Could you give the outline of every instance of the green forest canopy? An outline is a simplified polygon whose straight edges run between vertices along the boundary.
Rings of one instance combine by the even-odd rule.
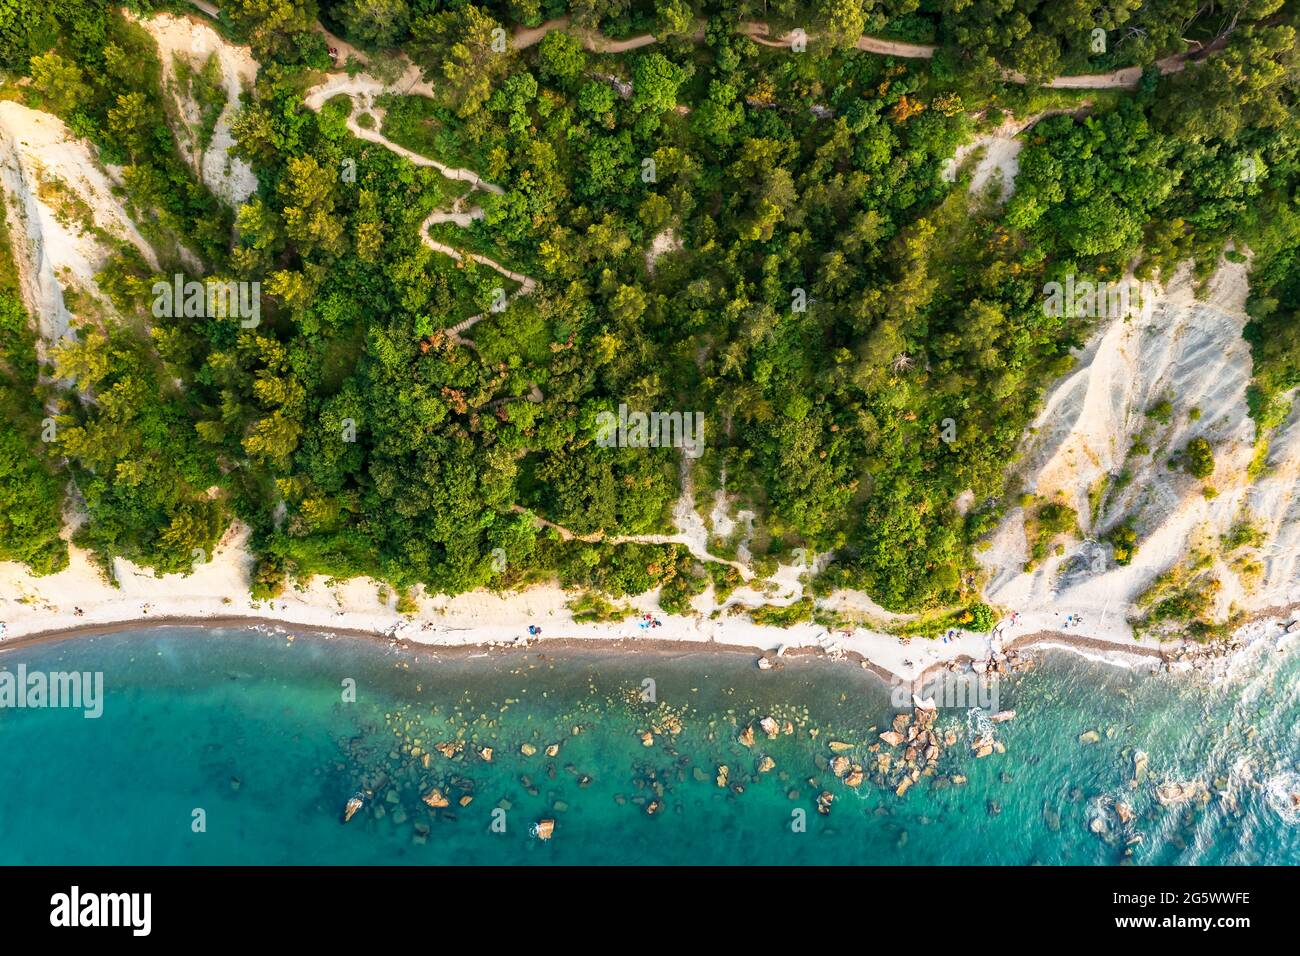
[[[674,606],[718,576],[671,545],[605,545],[538,530],[530,512],[588,537],[669,531],[681,458],[672,448],[607,448],[597,441],[597,414],[627,407],[704,413],[707,448],[694,467],[698,501],[721,484],[759,514],[754,548],[760,568],[801,548],[834,553],[817,586],[862,588],[893,611],[948,606],[978,599],[971,546],[997,522],[1015,449],[1045,390],[1090,331],[1086,319],[1044,316],[1040,289],[1057,276],[1165,275],[1190,256],[1205,276],[1229,245],[1252,250],[1253,413],[1265,430],[1280,423],[1300,374],[1296,3],[1121,2],[1098,16],[1076,5],[1000,0],[825,0],[776,3],[596,0],[473,3],[402,0],[225,0],[220,29],[253,47],[263,66],[235,126],[236,154],[253,165],[260,188],[237,212],[224,209],[179,157],[161,91],[157,52],[143,30],[101,3],[0,0],[0,65],[33,81],[6,93],[56,113],[124,171],[128,204],[159,249],[190,248],[210,275],[262,283],[262,323],[149,316],[152,270],[128,249],[115,255],[99,281],[128,322],[85,319],[78,338],[53,350],[47,372],[77,382],[69,391],[36,380],[35,342],[11,276],[0,296],[5,351],[0,360],[0,555],[48,573],[67,562],[55,530],[70,488],[89,514],[75,539],[104,562],[117,555],[161,571],[186,571],[237,517],[253,528],[257,595],[274,594],[290,577],[370,575],[399,587],[454,592],[552,577],[621,596],[662,585]],[[388,97],[383,131],[395,141],[503,186],[503,194],[473,193],[486,215],[467,229],[435,225],[432,237],[538,279],[537,290],[491,312],[502,278],[490,268],[437,253],[421,242],[421,223],[466,188],[348,132],[346,98],[309,111],[302,96],[330,63],[317,18],[364,51],[401,47],[422,66],[438,98]],[[1064,109],[1027,132],[1014,197],[1002,206],[941,178],[943,164],[978,129],[1047,108]],[[621,55],[596,54],[562,31],[523,51],[496,52],[493,33],[563,15],[614,37],[654,30],[661,42]],[[1101,72],[1127,65],[1148,67],[1135,91],[1050,92],[1032,84],[1065,72]],[[805,28],[814,37],[803,55],[762,46],[735,31],[749,19]],[[859,32],[937,45],[934,60],[899,60],[851,48]],[[1229,32],[1217,52],[1163,78],[1150,63]],[[669,228],[683,247],[648,269],[646,249]],[[485,311],[465,342],[443,330]],[[58,427],[55,442],[41,441],[48,403]],[[963,516],[953,502],[969,488],[978,506]],[[1030,85],[1002,83],[1003,68],[1023,72]]]

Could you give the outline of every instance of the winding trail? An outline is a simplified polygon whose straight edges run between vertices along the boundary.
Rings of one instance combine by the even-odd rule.
[[[351,133],[360,139],[381,145],[415,165],[434,168],[447,178],[470,183],[472,188],[499,195],[505,191],[499,186],[486,182],[473,170],[448,166],[438,161],[394,143],[378,130],[361,127],[357,119],[358,109],[373,116],[377,127],[382,128],[384,111],[375,105],[375,101],[381,94],[401,92],[364,72],[352,78],[344,74],[333,73],[322,83],[310,89],[304,97],[304,105],[318,113],[326,102],[338,95],[345,95],[352,99],[353,108],[347,120],[347,127]]]
[[[579,534],[561,525],[544,518],[522,505],[515,504],[510,507],[514,512],[531,516],[537,525],[554,530],[558,533],[562,540],[575,540],[587,543],[630,544],[665,544],[678,545],[687,549],[697,560],[727,565],[737,571],[744,582],[748,583],[754,580],[754,573],[741,562],[712,555],[698,537],[682,532],[675,534],[652,534],[607,536],[602,532]],[[687,507],[692,503],[688,499]]]
[[[1065,75],[1056,77],[1042,85],[1050,88],[1063,89],[1136,89],[1144,67],[1134,66],[1102,74]],[[932,59],[940,47],[934,45],[924,45],[885,40],[864,34],[856,41],[855,48],[871,53],[913,59]],[[1226,34],[1197,50],[1171,55],[1153,63],[1162,75],[1180,72],[1190,62],[1201,59],[1224,48],[1228,38]],[[759,22],[746,22],[738,30],[755,42],[768,47],[789,48],[793,41],[793,33],[788,33],[776,39],[771,39],[769,25]],[[1017,71],[1005,70],[1003,80],[1025,86],[1029,81],[1025,75]],[[810,34],[805,38],[810,40],[815,37]]]
[[[915,44],[878,38],[863,34],[859,37],[855,44],[856,49],[876,54],[911,59],[932,59],[937,50],[937,46]],[[774,48],[788,48],[792,46],[795,38],[794,31],[772,40],[770,27],[768,23],[749,21],[739,25],[736,31],[761,45]],[[815,34],[805,34],[804,40],[815,40]]]
[[[496,195],[504,194],[502,187],[484,180],[473,170],[449,166],[393,142],[379,131],[383,127],[384,112],[375,102],[379,96],[400,91],[364,72],[350,78],[347,74],[330,73],[322,83],[310,89],[304,96],[304,105],[317,113],[334,97],[342,95],[349,97],[352,107],[346,122],[348,130],[359,139],[379,145],[417,166],[432,168],[448,179],[469,183],[472,191],[479,190]],[[510,269],[482,254],[464,251],[432,239],[427,232],[432,225],[451,223],[467,229],[472,221],[484,219],[484,211],[477,204],[462,212],[463,196],[455,201],[450,209],[435,209],[422,223],[420,229],[421,242],[432,250],[461,262],[468,259],[490,268],[519,285],[510,298],[532,294],[538,285],[533,278]],[[473,344],[460,335],[489,314],[485,312],[470,317],[443,331],[464,344]],[[357,120],[362,111],[374,117],[375,128],[364,128]]]

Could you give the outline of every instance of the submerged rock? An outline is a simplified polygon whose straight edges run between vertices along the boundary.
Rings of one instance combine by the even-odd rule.
[[[345,806],[343,816],[343,823],[349,822],[356,813],[360,810],[364,803],[364,797],[360,794],[356,794],[348,800]]]
[[[1204,781],[1175,782],[1171,781],[1160,785],[1156,789],[1157,800],[1164,806],[1171,806],[1180,805],[1195,799],[1208,799],[1208,789]]]
[[[1133,756],[1133,770],[1132,785],[1135,786],[1139,785],[1145,781],[1147,775],[1149,759],[1147,753],[1141,750],[1135,750]]]

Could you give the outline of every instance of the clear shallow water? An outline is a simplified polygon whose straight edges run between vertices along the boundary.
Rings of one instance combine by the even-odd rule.
[[[0,710],[0,863],[486,863],[646,863],[1117,864],[1128,845],[1137,863],[1300,863],[1300,832],[1284,796],[1300,786],[1300,654],[1270,655],[1245,679],[1206,689],[1181,678],[1145,676],[1059,652],[1042,652],[1038,669],[1003,683],[1001,706],[1019,714],[997,730],[1008,752],[978,760],[969,753],[966,710],[940,710],[938,725],[959,727],[963,743],[940,758],[939,776],[966,775],[966,785],[944,787],[925,777],[902,798],[869,782],[854,792],[825,770],[830,738],[868,745],[893,716],[884,684],[853,665],[797,660],[778,672],[759,673],[747,655],[582,651],[475,654],[398,650],[367,640],[160,628],[0,652],[0,668],[104,671],[104,715],[87,721],[78,710]],[[1166,779],[1205,781],[1213,796],[1206,806],[1160,807],[1153,784]],[[744,748],[736,729],[766,714],[794,723],[797,732]],[[366,783],[376,788],[374,799],[345,826],[340,817],[347,798]],[[460,758],[409,754],[458,737],[468,743]],[[432,785],[450,794],[453,806],[436,814],[419,801]],[[1134,748],[1149,754],[1149,781],[1131,789]],[[682,728],[644,747],[640,734],[677,718]],[[556,819],[554,838],[543,844],[528,831],[541,818]],[[817,815],[814,799],[823,786],[836,796],[830,816]],[[745,792],[720,789],[713,780],[720,763]],[[1131,805],[1136,818],[1122,825],[1112,809],[1116,797]],[[657,705],[641,701],[643,679],[654,679]],[[357,702],[343,703],[341,681],[356,680]],[[792,810],[805,811],[807,832],[792,832]],[[504,808],[505,833],[492,832],[493,808]],[[206,832],[192,832],[193,809],[206,813]],[[777,763],[767,775],[754,770],[762,753]],[[486,744],[495,750],[490,764],[471,753]],[[1098,815],[1107,820],[1106,835],[1089,830]],[[1098,744],[1078,743],[1087,730],[1098,730]],[[651,817],[643,806],[658,797],[663,809]],[[473,803],[459,808],[455,798],[472,791]]]

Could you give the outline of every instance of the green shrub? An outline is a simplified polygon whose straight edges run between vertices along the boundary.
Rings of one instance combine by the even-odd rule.
[[[1208,441],[1202,437],[1191,439],[1185,450],[1185,455],[1187,471],[1195,477],[1201,479],[1207,478],[1213,473],[1215,465],[1212,449]]]

